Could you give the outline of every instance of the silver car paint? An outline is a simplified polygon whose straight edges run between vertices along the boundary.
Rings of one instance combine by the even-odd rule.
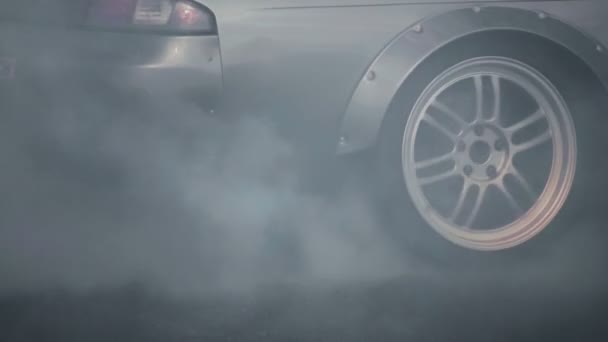
[[[405,31],[419,23],[441,16],[446,19],[446,32],[454,30],[459,34],[492,28],[492,22],[462,23],[445,14],[464,9],[473,12],[473,8],[486,6],[516,8],[527,12],[504,12],[512,22],[520,22],[520,13],[526,21],[547,18],[544,22],[556,27],[558,22],[569,28],[553,31],[553,35],[568,34],[562,38],[565,44],[575,43],[578,47],[569,46],[581,54],[600,72],[606,68],[607,57],[595,48],[608,44],[608,24],[605,17],[608,12],[608,2],[601,0],[544,1],[490,1],[340,0],[233,0],[229,2],[218,0],[207,0],[202,2],[214,11],[218,19],[222,56],[225,99],[228,107],[253,114],[260,113],[274,116],[279,123],[291,128],[290,133],[295,139],[303,138],[309,147],[327,150],[328,144],[338,147],[339,152],[352,152],[368,147],[376,140],[382,118],[392,95],[406,75],[419,61],[411,56],[421,57],[441,44],[425,32],[420,35],[429,38],[411,49],[418,49],[427,44],[424,51],[409,52],[406,42],[392,58],[381,57],[382,52]],[[374,67],[373,63],[383,59],[397,61],[392,70],[389,61],[381,67],[383,73],[373,80],[383,86],[371,87],[365,76]],[[550,36],[552,31],[536,27]],[[381,78],[387,76],[392,79],[383,82]],[[347,138],[337,145],[340,136]],[[312,134],[319,139],[308,139]]]
[[[342,138],[338,147],[338,152],[345,153],[358,150],[372,145],[381,128],[382,119],[401,84],[408,82],[408,77],[422,60],[445,45],[457,39],[473,33],[491,30],[510,30],[531,33],[538,35],[567,47],[579,56],[599,75],[608,76],[608,68],[603,46],[592,38],[543,12],[536,12],[512,8],[496,7],[477,7],[472,10],[468,8],[449,12],[424,20],[404,32],[387,47],[367,70],[366,75],[355,91],[346,111],[340,134]]]

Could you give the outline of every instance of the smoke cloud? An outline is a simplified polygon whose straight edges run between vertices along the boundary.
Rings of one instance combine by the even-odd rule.
[[[301,180],[306,171],[292,146],[280,136],[271,121],[246,112],[235,120],[224,120],[221,113],[205,114],[195,105],[171,96],[130,100],[138,102],[136,106],[104,102],[103,96],[75,87],[41,91],[42,100],[28,111],[6,116],[0,128],[2,163],[1,187],[5,195],[0,210],[0,288],[5,291],[61,288],[84,290],[139,281],[159,289],[180,292],[197,292],[217,289],[244,290],[264,283],[321,281],[330,282],[392,275],[403,268],[403,262],[376,223],[366,196],[351,182],[332,194],[308,191]],[[324,165],[330,171],[339,167]]]

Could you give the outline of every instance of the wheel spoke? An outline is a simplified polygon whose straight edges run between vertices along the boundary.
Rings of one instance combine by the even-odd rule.
[[[501,107],[501,92],[500,77],[496,75],[492,75],[491,77],[494,100],[494,106],[492,114],[490,120],[496,120],[500,117]]]
[[[524,211],[522,207],[520,205],[515,199],[509,190],[506,186],[504,180],[501,183],[498,187],[499,189],[502,193],[509,203],[509,204],[517,213],[518,214],[522,214]]]
[[[537,195],[536,191],[534,190],[530,184],[522,174],[513,166],[512,165],[508,171],[508,174],[512,175],[518,181],[520,185],[526,192],[531,199],[536,199]]]
[[[430,125],[440,131],[449,138],[453,141],[455,141],[457,137],[457,135],[449,130],[446,126],[437,121],[436,119],[427,114],[424,117],[424,121],[425,121]]]
[[[513,149],[514,153],[515,154],[529,150],[543,144],[544,143],[552,140],[552,134],[550,130],[546,130],[546,131],[532,139],[520,144],[514,145]]]
[[[487,185],[478,185],[478,191],[476,196],[475,199],[473,207],[471,211],[467,217],[465,225],[470,228],[474,221],[477,217],[481,208],[481,206],[485,197],[485,194],[487,189]]]
[[[535,112],[526,118],[518,122],[507,128],[506,129],[506,130],[511,136],[522,129],[526,128],[527,127],[544,118],[545,118],[544,110],[543,112],[541,108],[539,110]]]
[[[432,106],[440,111],[449,117],[454,121],[460,125],[462,127],[466,126],[467,122],[462,118],[462,116],[454,111],[446,105],[440,102],[440,101],[436,99],[432,102],[431,106]]]
[[[419,179],[422,186],[433,184],[442,181],[446,180],[457,175],[456,171],[456,167],[454,167],[450,169],[441,173],[435,175],[424,177],[420,177]]]
[[[475,121],[482,121],[483,119],[483,80],[482,75],[476,75],[475,77],[474,75],[475,92],[476,104]]]
[[[456,220],[457,218],[460,214],[462,210],[467,196],[471,188],[471,183],[465,179],[462,190],[455,206],[450,217],[452,221]]]
[[[415,163],[416,167],[416,169],[422,169],[437,165],[451,160],[454,158],[454,153],[455,152],[451,151],[449,153],[436,157],[417,162]]]

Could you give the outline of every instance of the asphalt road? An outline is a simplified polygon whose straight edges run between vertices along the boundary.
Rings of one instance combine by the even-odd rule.
[[[0,302],[0,341],[226,341],[603,341],[607,339],[608,290],[597,286],[567,286],[538,276],[515,282],[501,277],[462,277],[410,276],[379,283],[355,284],[324,288],[278,285],[239,295],[222,295],[195,299],[168,297],[150,293],[135,285],[113,290],[104,290],[78,295],[61,292],[3,298]],[[583,283],[584,279],[570,280]]]

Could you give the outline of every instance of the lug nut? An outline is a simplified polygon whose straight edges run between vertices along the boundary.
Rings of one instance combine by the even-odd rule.
[[[466,166],[465,166],[463,170],[465,175],[468,176],[470,176],[473,172],[473,167],[469,165],[468,165]]]
[[[502,139],[495,141],[494,147],[497,151],[501,151],[505,149],[506,145],[504,141]]]
[[[487,167],[486,172],[489,177],[493,178],[497,176],[497,170],[495,166],[493,166],[491,165]]]

